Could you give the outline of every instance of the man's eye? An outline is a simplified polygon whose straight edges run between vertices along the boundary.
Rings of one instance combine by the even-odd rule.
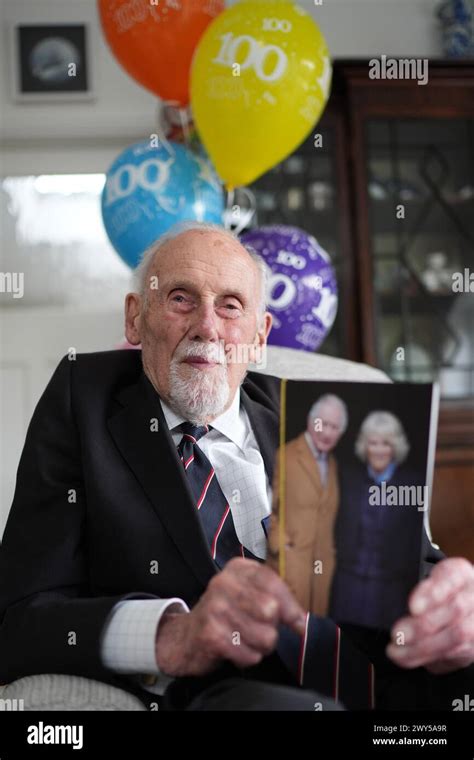
[[[181,299],[181,301],[184,301],[185,299],[186,298],[182,295],[176,295],[171,299],[173,300],[177,301],[175,300]]]

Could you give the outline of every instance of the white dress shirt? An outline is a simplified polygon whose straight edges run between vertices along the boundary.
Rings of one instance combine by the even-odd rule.
[[[266,555],[266,540],[261,521],[271,513],[271,485],[268,480],[261,454],[238,390],[229,408],[210,423],[212,429],[198,441],[198,445],[210,461],[215,471],[217,479],[231,509],[235,527],[240,542],[256,556],[264,559]],[[158,677],[153,684],[141,681],[142,687],[157,694],[163,693],[171,679],[160,673],[155,660],[155,642],[158,625],[165,610],[188,612],[189,608],[180,598],[163,599],[125,600],[115,605],[103,630],[101,649],[102,661],[106,667],[123,674],[153,674]],[[161,406],[175,445],[180,443],[182,436],[180,425],[186,420],[160,399]]]

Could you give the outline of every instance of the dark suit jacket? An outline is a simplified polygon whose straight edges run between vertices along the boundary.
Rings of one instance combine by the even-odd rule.
[[[146,702],[150,695],[131,686],[130,680],[103,667],[100,656],[101,632],[114,605],[125,598],[182,597],[192,608],[216,571],[192,500],[192,496],[163,415],[156,391],[143,373],[140,351],[114,351],[80,355],[73,361],[62,359],[38,404],[29,427],[19,467],[15,494],[0,553],[0,682],[8,682],[27,675],[43,673],[77,674],[111,683],[136,693]],[[278,439],[278,379],[249,372],[242,386],[242,396],[270,478]],[[353,636],[376,657],[382,657],[381,643],[356,631]],[[159,574],[149,572],[152,561],[159,561]],[[158,419],[158,432],[152,421]]]
[[[100,661],[100,637],[109,612],[123,598],[182,597],[191,608],[216,572],[190,490],[162,412],[155,389],[143,373],[140,351],[112,351],[78,356],[75,362],[62,359],[38,404],[30,424],[19,467],[16,489],[0,552],[0,682],[9,682],[22,676],[41,673],[71,673],[113,682],[127,689],[131,683],[105,669]],[[242,397],[270,477],[278,430],[278,382],[262,375],[248,375],[243,384]],[[158,574],[149,572],[152,561],[158,561]],[[158,431],[153,431],[152,419],[158,419]],[[74,632],[76,644],[70,643]]]

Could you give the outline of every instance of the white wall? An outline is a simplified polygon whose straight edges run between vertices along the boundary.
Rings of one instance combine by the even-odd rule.
[[[52,307],[40,309],[4,309],[1,315],[0,332],[1,355],[0,364],[0,541],[13,497],[18,464],[25,439],[26,430],[38,400],[60,360],[73,347],[77,353],[91,352],[114,348],[123,336],[123,314],[119,311],[78,312]]]
[[[322,7],[315,7],[313,0],[300,0],[299,4],[311,11],[325,35],[333,58],[361,57],[368,58],[383,54],[396,57],[420,57],[435,58],[442,57],[441,41],[434,9],[439,5],[439,0],[323,0]]]
[[[94,138],[100,137],[115,138],[139,134],[154,123],[157,99],[131,80],[115,61],[101,33],[95,0],[0,0],[3,18],[3,29],[5,48],[8,54],[8,63],[0,82],[0,101],[2,105],[2,136],[15,139]],[[96,100],[91,102],[51,104],[20,104],[12,102],[10,91],[12,60],[11,30],[10,25],[15,22],[33,23],[89,23],[92,31],[92,71],[96,82]]]

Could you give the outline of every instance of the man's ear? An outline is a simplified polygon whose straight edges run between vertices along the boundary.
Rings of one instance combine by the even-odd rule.
[[[260,362],[262,353],[272,326],[272,316],[269,312],[265,312],[258,329],[253,343],[250,349],[250,362],[256,364]]]
[[[139,345],[141,341],[140,336],[140,319],[142,311],[142,299],[140,295],[136,293],[128,293],[125,300],[125,334],[129,343],[133,345]]]
[[[261,345],[265,344],[272,327],[273,318],[270,312],[265,312],[262,323],[261,331],[263,335],[263,341]]]

